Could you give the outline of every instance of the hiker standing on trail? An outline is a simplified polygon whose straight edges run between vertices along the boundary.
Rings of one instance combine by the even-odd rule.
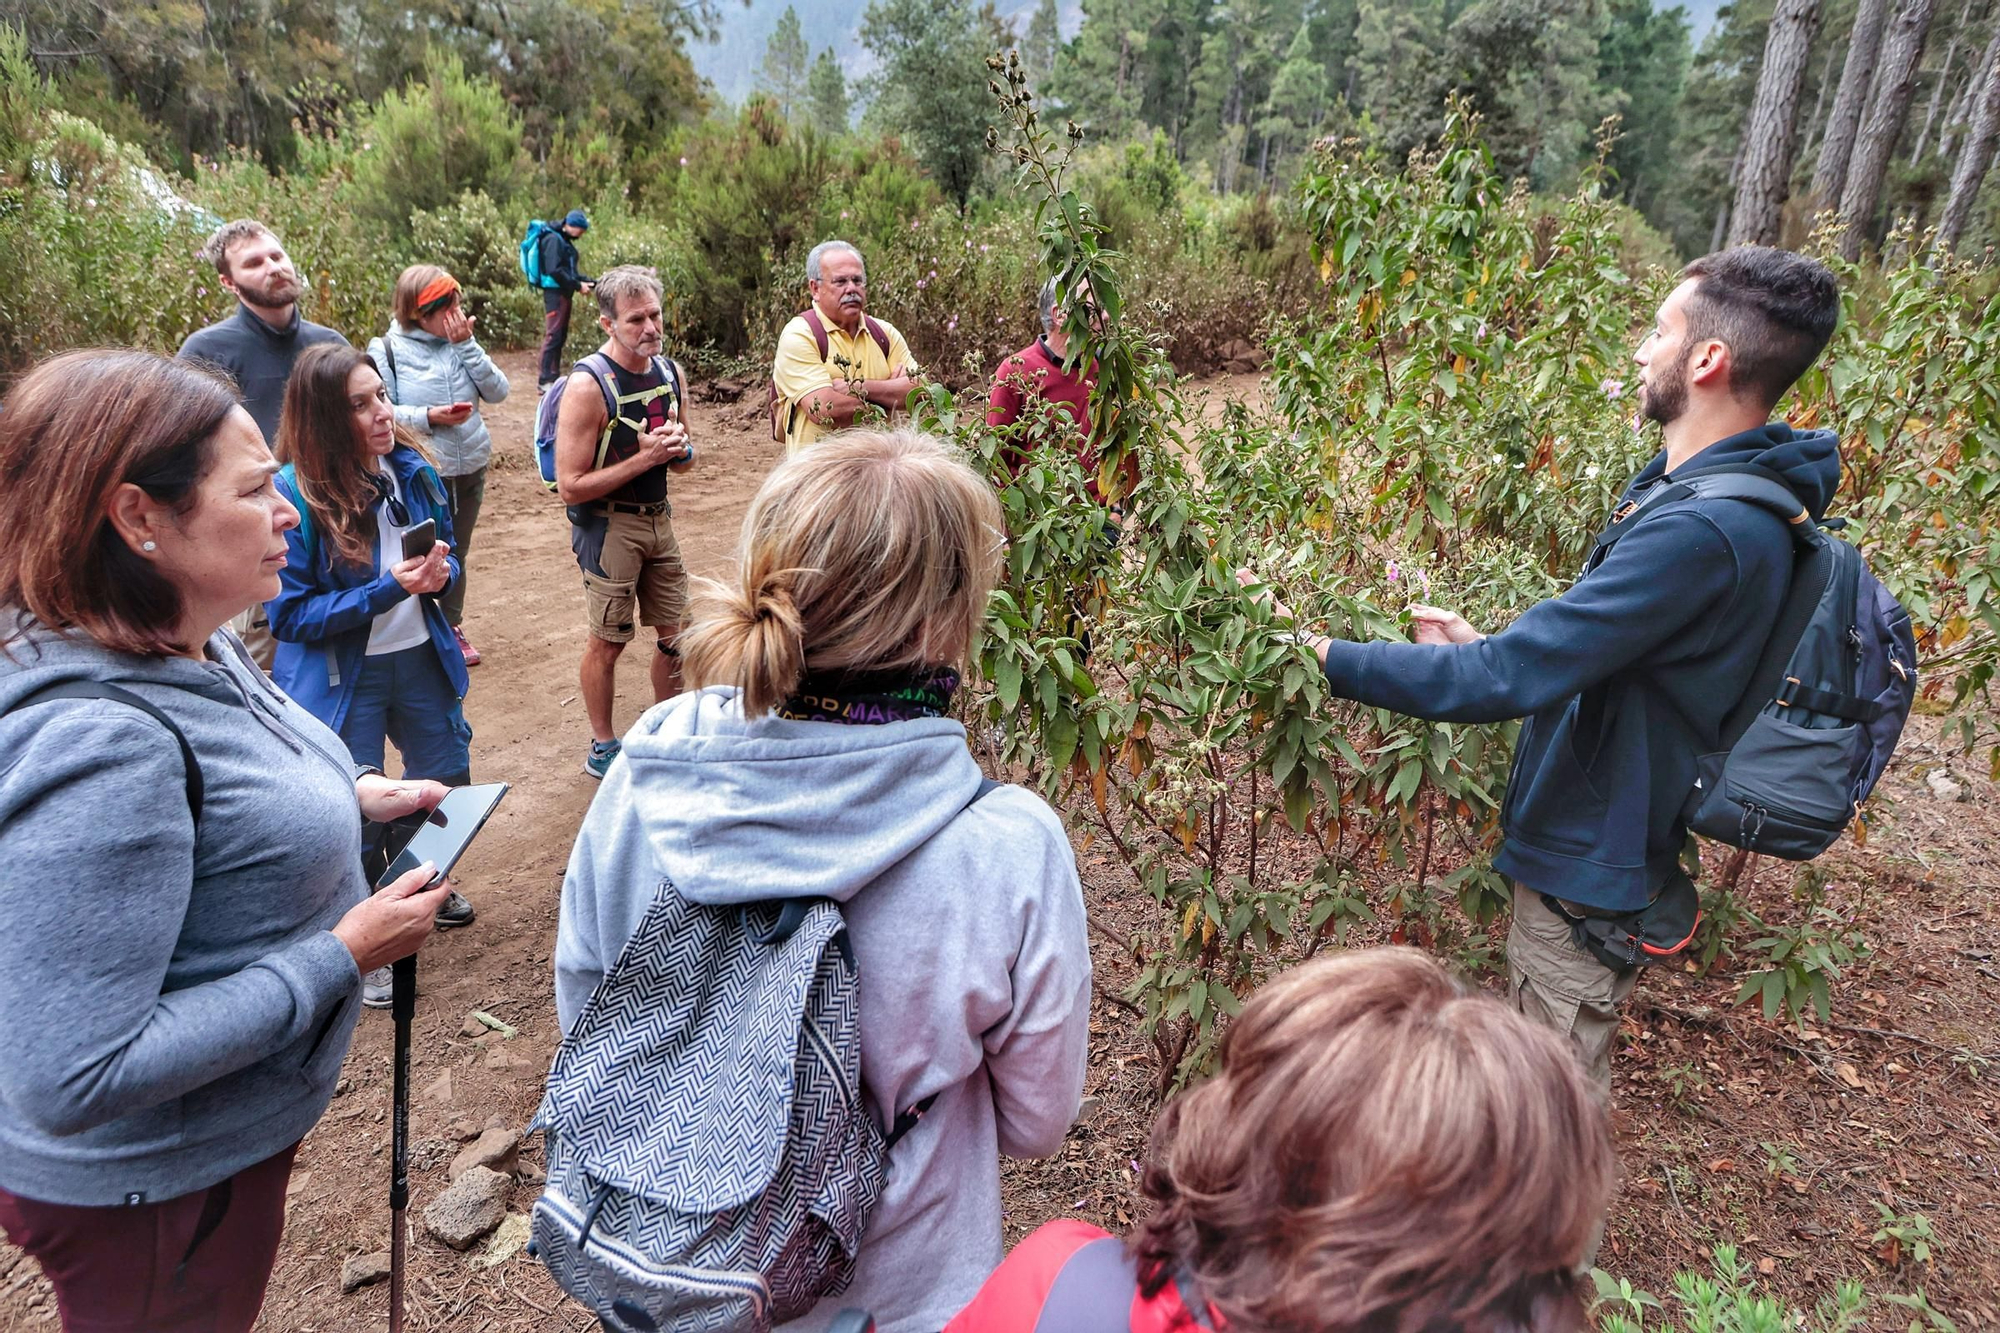
[[[1415,644],[1347,642],[1306,634],[1336,695],[1436,721],[1487,722],[1522,717],[1502,814],[1504,841],[1493,863],[1515,886],[1507,948],[1513,1001],[1523,1012],[1572,1037],[1591,1075],[1607,1088],[1620,1005],[1636,983],[1637,968],[1614,968],[1589,949],[1587,918],[1604,918],[1641,935],[1651,919],[1694,927],[1696,889],[1680,865],[1698,756],[1717,751],[1724,720],[1743,698],[1786,597],[1793,566],[1793,538],[1777,513],[1734,499],[1699,495],[1663,500],[1627,531],[1617,529],[1653,488],[1710,468],[1750,466],[1783,484],[1815,521],[1822,516],[1840,481],[1838,443],[1831,431],[1794,429],[1770,411],[1827,345],[1840,311],[1836,280],[1823,265],[1788,251],[1744,245],[1690,263],[1637,352],[1642,416],[1662,425],[1664,448],[1629,485],[1602,540],[1620,534],[1567,592],[1524,611],[1508,628],[1486,637],[1449,610],[1415,607]]]
[[[234,316],[189,335],[177,355],[211,364],[230,374],[242,395],[242,403],[269,444],[277,439],[285,390],[294,362],[307,348],[324,343],[346,344],[345,338],[333,329],[302,319],[297,303],[303,289],[292,260],[277,237],[261,222],[241,218],[215,230],[198,254],[216,268],[221,284],[240,302]],[[260,667],[269,670],[275,649],[260,605],[246,610],[234,626]]]
[[[1607,1207],[1616,1169],[1605,1110],[1561,1038],[1531,1023],[1414,948],[1379,948],[1338,954],[1293,968],[1260,987],[1224,1033],[1216,1075],[1172,1100],[1157,1117],[1138,1186],[1153,1205],[1127,1238],[1073,1219],[1048,1222],[1025,1238],[944,1333],[1035,1333],[1035,1329],[1278,1329],[1346,1333],[1393,1329],[1477,1330],[1481,1333],[1582,1333],[1586,1328],[1577,1267]]]
[[[461,702],[469,684],[464,659],[439,603],[461,574],[443,485],[417,439],[397,422],[379,373],[369,356],[346,346],[315,349],[301,358],[289,390],[277,454],[285,465],[275,480],[280,493],[301,515],[286,540],[287,561],[267,610],[279,645],[271,676],[279,687],[339,735],[357,762],[380,769],[388,740],[396,743],[406,780],[429,779],[453,786],[470,783],[470,731]],[[454,890],[436,910],[436,925],[455,928],[474,921],[474,907]],[[384,1008],[390,1003],[390,969],[384,965],[365,978],[363,1004]],[[412,553],[403,535],[428,523],[436,525],[425,549]]]
[[[848,426],[871,404],[889,415],[904,407],[919,373],[903,336],[891,323],[866,315],[866,268],[860,252],[848,241],[829,240],[813,247],[806,262],[806,286],[812,304],[782,329],[774,359],[771,394],[773,439],[783,439],[788,453],[796,452],[826,433]]]
[[[444,786],[359,771],[337,735],[271,684],[225,627],[240,608],[275,594],[297,512],[273,486],[277,464],[231,386],[194,366],[141,351],[86,351],[45,361],[13,388],[0,423],[0,671],[0,1001],[0,1226],[51,1280],[63,1328],[101,1333],[246,1333],[255,1323],[280,1240],[293,1154],[330,1104],[356,1021],[361,973],[416,952],[448,890],[420,891],[434,870],[427,864],[372,896],[362,869],[362,819],[391,820],[437,804]]]
[[[1003,1255],[999,1157],[1053,1154],[1079,1110],[1089,1033],[1090,960],[1076,858],[1059,817],[1029,789],[986,782],[949,707],[1002,560],[1003,521],[992,489],[948,447],[925,435],[860,429],[822,442],[774,467],[745,515],[735,576],[703,587],[682,640],[692,691],[644,714],[587,814],[565,875],[554,964],[564,1046],[551,1077],[552,1142],[594,1153],[613,1146],[565,1138],[578,1096],[585,1121],[623,1127],[636,1097],[671,1096],[674,1114],[641,1118],[646,1144],[617,1144],[637,1162],[687,1127],[740,1122],[737,1105],[769,1134],[726,1155],[714,1196],[801,1185],[779,1159],[779,1141],[823,1148],[854,1087],[786,1127],[801,1012],[796,997],[753,1015],[759,1036],[723,1021],[742,988],[652,988],[660,973],[691,965],[702,976],[764,966],[774,950],[730,954],[728,940],[749,946],[740,905],[788,905],[809,914],[797,929],[844,927],[846,945],[821,939],[812,954],[858,984],[858,1003],[804,1011],[829,1062],[858,1038],[859,1102],[890,1146],[886,1185],[872,1210],[833,1181],[812,1183],[841,1246],[860,1238],[850,1286],[801,1312],[780,1308],[787,1329],[822,1330],[843,1306],[872,1310],[880,1333],[935,1333],[975,1292]],[[647,1232],[628,1195],[596,1216],[597,1235]],[[881,1158],[873,1135],[832,1146],[835,1173]],[[675,1037],[689,1063],[654,1063],[653,1045],[620,1015]],[[626,947],[665,920],[687,925],[654,949]],[[777,1050],[784,1075],[768,1099],[759,1049]],[[710,1254],[704,1266],[741,1268],[751,1256]],[[551,1190],[572,1180],[566,1162],[552,1153]],[[697,1154],[723,1132],[698,1128]]]
[[[1062,443],[1071,449],[1089,478],[1089,494],[1102,504],[1103,498],[1097,478],[1099,459],[1091,439],[1089,400],[1095,385],[1095,362],[1064,369],[1070,339],[1065,324],[1067,311],[1057,303],[1056,281],[1051,277],[1041,288],[1037,308],[1043,332],[1033,343],[1004,359],[995,372],[987,414],[988,427],[1000,430],[1016,427],[1036,399],[1053,405],[1069,418],[1070,430]],[[1004,449],[1005,456],[1015,476],[1026,466],[1031,447],[1049,440],[1046,430],[1030,438],[1018,438]],[[1137,485],[1139,475],[1137,455],[1129,455],[1121,468],[1120,501]],[[1125,511],[1122,501],[1107,505],[1107,513],[1113,525],[1122,527]]]
[[[537,249],[537,266],[535,272],[544,299],[545,331],[538,370],[538,393],[561,377],[561,363],[570,328],[575,293],[592,293],[594,282],[578,270],[579,258],[574,241],[590,228],[585,211],[573,208],[559,224],[535,223],[531,227]]]
[[[468,667],[479,665],[480,655],[462,630],[471,542],[482,505],[492,450],[491,435],[480,413],[480,403],[501,403],[511,390],[508,380],[474,337],[474,318],[465,312],[460,284],[453,276],[435,265],[412,265],[399,276],[394,293],[394,317],[388,330],[369,344],[369,353],[381,373],[397,422],[428,443],[444,488],[461,574],[437,601],[451,626]]]
[[[687,604],[688,580],[671,520],[667,473],[685,473],[693,466],[694,450],[683,416],[683,377],[679,365],[664,356],[663,289],[653,269],[624,265],[607,271],[595,285],[600,325],[609,337],[596,353],[578,363],[563,391],[556,417],[556,488],[570,511],[573,548],[583,575],[588,631],[578,679],[593,740],[582,768],[600,780],[621,748],[613,719],[616,662],[642,623],[658,634],[649,672],[656,703],[672,697],[681,690],[681,665],[676,641]]]

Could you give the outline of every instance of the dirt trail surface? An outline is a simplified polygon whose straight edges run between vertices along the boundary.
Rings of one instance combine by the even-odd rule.
[[[1836,1022],[1806,1035],[1730,1006],[1734,976],[1649,976],[1629,1009],[1618,1056],[1615,1119],[1625,1177],[1601,1263],[1664,1295],[1676,1267],[1703,1266],[1715,1241],[1738,1241],[1749,1265],[1782,1291],[1824,1293],[1837,1276],[1863,1277],[1874,1291],[1925,1290],[1967,1330],[2000,1328],[2000,1122],[1992,1096],[2000,1060],[2000,958],[1993,901],[1999,816],[1991,783],[1965,773],[1928,723],[1915,729],[1888,787],[1894,800],[1870,846],[1830,856],[1831,904],[1867,936],[1875,952],[1835,988]],[[436,936],[423,954],[413,1057],[409,1328],[474,1330],[587,1329],[593,1324],[519,1249],[525,1230],[514,1219],[461,1254],[426,1236],[419,1218],[446,1187],[451,1163],[489,1123],[519,1129],[533,1113],[557,1038],[550,973],[560,882],[573,835],[597,787],[579,768],[589,735],[576,687],[583,601],[560,504],[541,487],[530,465],[533,357],[503,355],[516,395],[488,414],[502,449],[475,546],[466,630],[485,656],[467,696],[477,778],[510,780],[515,789],[460,868],[461,885],[480,913],[473,927]],[[291,1184],[286,1234],[259,1328],[289,1333],[354,1333],[386,1327],[386,1283],[342,1294],[342,1264],[388,1246],[390,1018],[365,1014],[329,1113],[304,1142]],[[1155,1062],[1120,994],[1135,973],[1125,937],[1152,911],[1122,865],[1087,847],[1079,857],[1092,910],[1097,986],[1086,1110],[1056,1158],[1006,1166],[1009,1243],[1043,1220],[1068,1214],[1120,1229],[1140,1213],[1135,1169],[1152,1115]],[[674,486],[675,526],[692,573],[725,574],[743,509],[781,450],[766,438],[758,403],[697,403],[690,412],[701,466]],[[53,1329],[53,1300],[34,1263],[0,1243],[0,1329]],[[1924,1213],[1936,1233],[1928,1264],[1875,1240],[1878,1200],[1899,1215]],[[618,724],[627,726],[650,701],[643,643],[620,662]],[[1766,865],[1745,894],[1762,911],[1784,916],[1791,868]],[[523,1147],[508,1208],[518,1218],[536,1198],[539,1139]],[[1213,381],[1206,417],[1256,385],[1246,376]],[[476,1009],[518,1030],[510,1039],[469,1018]]]

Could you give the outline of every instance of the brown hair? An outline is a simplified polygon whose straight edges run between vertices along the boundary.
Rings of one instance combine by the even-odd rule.
[[[1219,1074],[1171,1102],[1155,1124],[1142,1187],[1158,1206],[1131,1239],[1149,1295],[1179,1276],[1221,1313],[1232,1333],[1581,1329],[1573,1275],[1606,1208],[1615,1166],[1602,1101],[1564,1040],[1465,985],[1429,956],[1408,948],[1381,948],[1307,963],[1263,986],[1224,1035]]]
[[[229,250],[239,242],[247,238],[266,236],[277,239],[268,226],[253,219],[238,219],[226,223],[216,229],[197,253],[197,257],[212,264],[221,276],[231,276],[228,255]]]
[[[416,264],[405,268],[398,277],[393,290],[392,309],[395,322],[407,331],[417,328],[420,317],[418,307],[420,293],[437,278],[450,276],[448,271],[438,265]]]
[[[279,460],[293,466],[295,487],[316,528],[327,535],[338,558],[358,567],[372,564],[378,535],[372,475],[355,424],[346,384],[354,369],[364,364],[380,372],[372,357],[344,343],[325,343],[307,349],[295,362],[286,389],[275,452]],[[415,449],[427,462],[431,459],[414,434],[399,422],[395,426],[397,443]]]
[[[688,627],[677,640],[691,682],[734,684],[745,715],[763,715],[790,696],[807,670],[868,672],[956,662],[965,655],[998,575],[1004,523],[993,492],[958,454],[930,436],[911,431],[850,430],[825,437],[774,467],[743,518],[735,583],[700,581]]]
[[[212,440],[239,399],[230,384],[201,366],[138,350],[75,351],[41,363],[16,384],[0,414],[0,604],[51,630],[81,630],[105,648],[153,657],[186,650],[177,637],[184,608],[180,592],[155,566],[132,551],[109,518],[118,487],[130,482],[183,517],[196,506],[196,488],[213,463]]]

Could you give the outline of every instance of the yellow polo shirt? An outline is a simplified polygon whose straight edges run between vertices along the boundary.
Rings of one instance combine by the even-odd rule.
[[[895,366],[912,367],[913,359],[902,334],[886,320],[875,319],[890,339],[887,357],[862,322],[851,337],[836,324],[820,316],[828,336],[828,356],[822,361],[811,330],[802,313],[785,326],[778,341],[772,374],[788,424],[785,444],[789,455],[827,432],[802,409],[795,410],[802,399],[820,388],[843,386],[851,379],[887,379]],[[845,358],[847,366],[836,365],[836,358]]]

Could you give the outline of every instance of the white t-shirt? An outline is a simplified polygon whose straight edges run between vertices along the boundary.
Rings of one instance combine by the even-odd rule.
[[[388,610],[374,617],[365,653],[366,657],[384,655],[423,645],[429,642],[429,631],[424,616],[421,596],[405,596]],[[384,570],[403,559],[401,536],[406,529],[394,523],[389,503],[383,502],[377,506],[379,566]],[[393,472],[385,466],[381,473],[388,478],[392,494],[401,499],[401,492]]]

